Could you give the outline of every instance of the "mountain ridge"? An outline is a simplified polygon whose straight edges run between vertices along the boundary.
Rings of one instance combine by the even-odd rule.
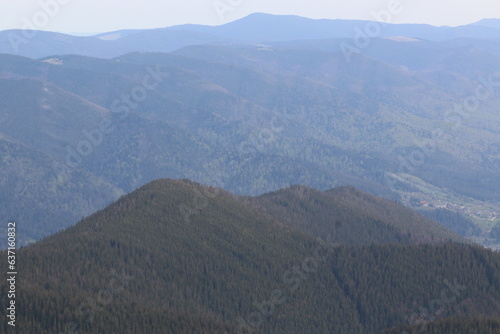
[[[495,316],[495,298],[500,297],[499,256],[478,246],[454,243],[400,245],[392,244],[356,247],[325,242],[299,232],[242,203],[234,195],[187,180],[162,179],[147,184],[67,229],[19,250],[19,258],[23,257],[24,273],[17,289],[24,291],[17,300],[25,306],[18,310],[19,327],[34,328],[41,334],[73,328],[83,334],[99,332],[108,333],[118,330],[125,334],[148,331],[152,333],[180,333],[200,333],[227,332],[232,334],[252,330],[256,333],[312,333],[336,331],[340,333],[361,334],[376,332],[406,323],[405,316],[417,314],[419,306],[426,306],[450,282],[460,289],[452,305],[440,309],[440,317],[455,316],[458,311],[474,316]],[[184,204],[197,211],[186,220],[180,208]],[[291,190],[307,196],[308,188],[293,186]],[[0,297],[4,294],[6,282],[1,282]],[[473,274],[465,269],[476,266]]]
[[[447,240],[464,241],[460,238],[452,237],[447,229],[438,225],[433,221],[422,219],[413,211],[394,202],[370,195],[353,187],[342,186],[322,192],[312,188],[298,185],[294,185],[290,187],[251,198],[243,198],[244,201],[267,213],[276,219],[284,222],[289,226],[304,233],[320,238],[327,238],[331,242],[352,245],[364,245],[381,242],[408,244],[415,243],[439,243]]]
[[[500,32],[497,21],[482,21],[464,26],[452,27],[438,27],[422,24],[397,24],[378,22],[374,15],[374,21],[330,19],[310,19],[298,16],[255,13],[241,19],[217,26],[183,25],[164,28],[137,30],[118,30],[85,37],[40,31],[28,35],[22,30],[10,30],[0,31],[0,53],[11,53],[36,58],[67,54],[76,54],[106,58],[111,58],[133,52],[170,52],[191,45],[239,43],[240,44],[286,41],[302,39],[348,38],[352,39],[361,36],[370,39],[377,37],[396,37],[400,36],[437,41],[450,40],[463,37],[486,38],[500,38]],[[370,24],[375,24],[379,29],[377,34],[362,32]]]

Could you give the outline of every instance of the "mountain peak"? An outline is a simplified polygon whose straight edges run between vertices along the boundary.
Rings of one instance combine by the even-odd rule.
[[[487,19],[483,19],[473,24],[474,25],[478,25],[482,26],[496,29],[500,29],[500,19],[492,18],[485,18]]]

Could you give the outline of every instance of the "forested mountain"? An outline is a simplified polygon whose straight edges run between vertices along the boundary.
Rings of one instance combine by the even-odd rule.
[[[0,55],[0,135],[11,145],[4,145],[0,171],[2,195],[0,218],[21,220],[20,239],[26,242],[56,232],[109,203],[122,194],[160,177],[189,178],[240,194],[255,195],[301,183],[324,191],[339,185],[351,185],[377,195],[400,201],[415,208],[424,205],[449,208],[473,219],[481,230],[473,229],[476,241],[493,240],[488,234],[495,225],[498,206],[498,147],[497,79],[490,71],[496,71],[499,56],[477,45],[478,52],[444,42],[402,42],[380,39],[363,54],[354,56],[350,65],[338,49],[330,49],[332,40],[282,43],[268,46],[234,45],[191,46],[171,53],[132,53],[112,59],[102,59],[71,55],[54,56],[38,60],[9,55]],[[455,106],[476,91],[478,77],[482,94],[492,90],[472,117]],[[15,168],[24,155],[34,160],[36,183],[23,176],[23,169]],[[426,63],[411,60],[410,54],[424,55],[429,50]],[[26,189],[30,195],[9,196],[11,189]],[[87,194],[93,191],[98,195],[91,198]]]
[[[2,186],[0,193],[0,216],[2,220],[7,221],[15,220],[21,223],[17,241],[22,245],[35,241],[47,235],[49,231],[56,232],[71,222],[82,218],[97,208],[105,206],[124,193],[104,180],[84,171],[67,169],[63,174],[59,170],[64,170],[63,166],[56,164],[49,156],[0,136],[0,155],[2,159],[0,177],[0,182]],[[6,244],[6,238],[0,243],[3,249]]]
[[[164,179],[146,185],[83,220],[74,226],[18,251],[19,265],[23,268],[18,281],[18,331],[24,333],[247,333],[379,333],[387,329],[451,317],[454,322],[464,323],[458,316],[491,317],[499,316],[498,301],[500,297],[500,255],[482,247],[446,241],[427,243],[432,238],[407,239],[398,244],[388,235],[387,243],[380,239],[370,245],[354,246],[349,243],[360,244],[352,237],[347,237],[343,244],[330,242],[328,234],[322,240],[311,233],[301,233],[288,222],[292,220],[270,206],[293,195],[302,196],[303,202],[295,201],[298,216],[313,210],[316,217],[328,215],[332,228],[344,229],[343,217],[351,214],[355,205],[360,205],[359,217],[375,210],[373,217],[366,217],[364,223],[371,229],[375,219],[402,217],[406,222],[397,225],[427,225],[431,223],[395,204],[382,208],[368,203],[389,203],[351,188],[340,188],[320,195],[317,190],[297,187],[255,198],[256,203],[269,205],[263,213],[250,198],[239,197],[220,189],[200,185],[187,180],[176,181]],[[335,210],[320,212],[321,203],[307,211],[299,205],[309,206],[321,199],[330,199]],[[466,328],[494,328],[492,323],[482,320],[477,323],[469,321]],[[0,284],[0,299],[5,307],[6,280]],[[0,333],[8,333],[5,321]]]
[[[445,240],[464,241],[451,234],[449,230],[436,223],[397,203],[369,195],[351,187],[340,187],[324,192],[301,186],[291,186],[293,187],[257,197],[242,199],[251,205],[294,228],[308,234],[321,238],[327,238],[331,242],[353,245],[365,245],[375,243],[394,243],[441,242]]]
[[[481,233],[481,231],[478,226],[475,225],[471,219],[467,218],[460,214],[446,209],[440,208],[442,209],[424,210],[419,210],[418,212],[423,215],[441,223],[443,225],[452,230],[456,233],[460,235],[465,236],[477,235]]]
[[[0,266],[5,273],[16,269],[16,328],[2,321],[0,333],[60,334],[121,333],[318,334],[500,333],[500,244],[500,19],[486,19],[466,26],[454,27],[344,20],[319,20],[257,13],[236,21],[216,26],[186,25],[144,30],[122,30],[81,37],[43,31],[14,30],[0,31],[0,222],[16,221],[16,265],[8,269],[7,238],[0,238]],[[12,283],[5,279],[0,282],[0,309],[5,310],[12,299]],[[371,12],[374,20],[382,20],[379,12]]]

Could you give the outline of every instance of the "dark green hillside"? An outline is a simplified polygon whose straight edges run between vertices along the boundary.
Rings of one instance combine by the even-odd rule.
[[[395,245],[360,247],[337,246],[316,240],[287,226],[283,222],[257,210],[243,199],[219,189],[206,187],[187,180],[176,181],[163,179],[148,184],[66,230],[18,251],[19,278],[18,283],[18,323],[20,332],[53,333],[69,332],[90,333],[242,333],[244,325],[256,333],[334,333],[359,334],[377,332],[405,324],[408,317],[441,296],[448,283],[453,285],[455,294],[439,313],[440,317],[462,314],[500,316],[496,306],[500,296],[500,258],[497,254],[479,247],[462,244],[445,244]],[[319,197],[308,196],[288,207],[290,212],[310,204]],[[339,192],[353,193],[366,202],[370,199],[347,187]],[[6,282],[0,284],[0,300],[5,303]],[[295,187],[299,194],[316,191]],[[0,333],[8,333],[6,325],[2,325]],[[245,318],[246,325],[238,321]]]
[[[467,318],[461,319],[451,318],[411,327],[412,326],[405,326],[395,329],[384,331],[383,334],[418,334],[424,332],[430,334],[495,334],[500,333],[500,319],[474,318]]]
[[[409,233],[415,240],[427,241],[435,239],[442,240],[459,241],[463,239],[454,233],[450,234],[450,230],[441,226],[430,220],[425,218],[416,212],[393,201],[390,201],[380,197],[376,197],[352,187],[337,187],[327,192],[336,200],[367,216],[372,217],[385,222],[401,231]]]
[[[415,321],[426,321],[448,317],[457,317],[479,315],[500,317],[498,305],[500,284],[500,258],[498,254],[476,247],[466,245],[446,244],[435,246],[426,245],[408,246],[373,246],[360,249],[341,248],[332,258],[332,266],[338,280],[343,283],[343,289],[357,305],[357,313],[361,322],[365,324],[364,330],[368,333],[379,333],[384,329]]]
[[[472,220],[459,213],[453,212],[446,209],[440,208],[442,209],[435,209],[431,210],[427,209],[422,209],[417,212],[432,219],[440,223],[444,226],[458,234],[464,236],[469,236],[481,234],[481,230],[474,224]]]
[[[29,314],[21,315],[19,321],[26,323],[40,322],[54,330],[61,330],[61,324],[79,321],[76,311],[80,303],[97,294],[101,285],[106,284],[111,268],[135,277],[116,303],[112,304],[89,332],[105,332],[113,321],[126,322],[129,316],[122,312],[121,300],[135,311],[144,308],[155,308],[161,311],[172,310],[182,314],[203,315],[211,319],[228,322],[252,312],[252,303],[255,298],[268,298],[270,293],[280,285],[281,275],[295,263],[309,256],[318,245],[315,240],[279,226],[275,222],[238,202],[233,196],[216,189],[203,188],[190,182],[162,180],[147,185],[69,229],[40,242],[36,246],[23,249],[19,255],[28,271],[23,277],[23,296],[33,296],[23,301],[29,304],[26,309],[41,309],[37,304],[52,294],[56,304],[40,311],[34,321]],[[298,301],[306,297],[303,291],[289,297],[290,317],[299,315]],[[67,301],[63,303],[66,312],[51,313],[60,301],[56,296],[67,295]],[[336,296],[339,288],[334,288],[330,297],[340,303],[348,303],[344,296]],[[180,205],[189,205],[195,213],[186,220],[185,209]],[[350,307],[341,312],[345,317],[354,310]],[[320,321],[319,316],[311,312],[312,321]],[[313,288],[314,294],[320,296],[318,286]],[[360,326],[353,324],[346,324],[347,328]],[[42,273],[35,268],[43,268]]]
[[[293,186],[289,188],[257,197],[246,199],[249,203],[279,220],[283,221],[295,229],[334,242],[350,245],[363,245],[375,243],[416,243],[421,242],[436,243],[448,240],[463,241],[459,236],[403,206],[394,202],[373,196],[351,187],[341,187],[325,192],[301,186]]]

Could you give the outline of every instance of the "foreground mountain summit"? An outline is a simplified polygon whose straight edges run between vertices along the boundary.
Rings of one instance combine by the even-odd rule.
[[[377,333],[399,326],[418,326],[425,322],[449,318],[459,321],[464,316],[499,316],[500,284],[500,255],[480,247],[461,243],[457,235],[397,204],[368,195],[353,188],[339,188],[325,193],[300,185],[258,197],[240,197],[216,188],[208,187],[186,180],[161,179],[144,186],[66,230],[19,250],[20,265],[18,324],[20,333],[364,333]],[[2,283],[0,299],[5,300],[6,283]],[[477,321],[479,328],[492,325],[484,321]],[[8,328],[4,325],[0,331],[7,334]]]

